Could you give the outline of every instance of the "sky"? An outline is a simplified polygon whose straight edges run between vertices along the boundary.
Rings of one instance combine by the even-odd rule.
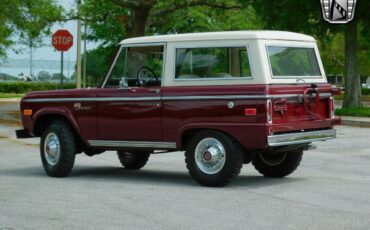
[[[67,60],[75,62],[77,58],[77,43],[76,45],[77,37],[77,20],[73,21],[69,21],[65,23],[61,24],[57,23],[51,27],[51,32],[52,34],[59,29],[66,29],[72,34],[74,38],[73,45],[68,51],[64,52],[64,60],[67,61]],[[51,36],[43,38],[44,47],[34,49],[33,53],[34,55],[34,60],[52,60],[60,62],[61,56],[60,52],[56,51],[51,44]],[[21,53],[15,53],[12,49],[8,49],[7,52],[8,59],[15,59],[19,60],[30,59],[30,48],[24,46],[20,47],[16,47],[17,49],[21,48]],[[29,75],[30,71],[30,68],[7,68],[1,67],[0,72],[10,74],[16,77],[20,72],[25,73],[25,75]],[[56,3],[62,6],[67,10],[71,9],[76,6],[75,0],[57,0]],[[47,71],[51,73],[58,73],[61,71],[57,69],[40,69],[34,68],[34,74],[37,75],[41,70]],[[87,50],[96,48],[98,45],[97,43],[87,42],[86,46]],[[83,41],[81,44],[81,54],[83,51]],[[74,71],[69,71],[71,76]],[[67,72],[66,70],[65,76]]]

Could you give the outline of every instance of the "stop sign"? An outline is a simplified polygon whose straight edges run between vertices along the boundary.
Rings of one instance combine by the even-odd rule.
[[[71,33],[67,30],[57,30],[52,36],[52,44],[55,48],[56,50],[61,51],[66,51],[72,47],[73,43],[73,37]]]

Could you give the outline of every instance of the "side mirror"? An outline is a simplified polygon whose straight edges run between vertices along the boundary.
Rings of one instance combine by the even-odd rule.
[[[122,77],[119,83],[119,87],[122,88],[127,88],[128,87],[128,83],[125,77]]]

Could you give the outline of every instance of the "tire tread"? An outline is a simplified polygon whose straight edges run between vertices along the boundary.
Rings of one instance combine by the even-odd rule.
[[[69,125],[62,121],[58,120],[53,121],[43,134],[40,146],[40,151],[43,163],[44,168],[46,172],[49,176],[56,177],[65,177],[69,175],[74,165],[76,152],[76,143],[74,135]],[[56,132],[61,143],[61,152],[60,161],[56,165],[51,168],[48,166],[46,161],[43,157],[43,140],[46,136],[46,134],[51,131]]]
[[[217,131],[209,130],[204,130],[195,135],[190,141],[186,149],[185,154],[185,163],[190,175],[200,184],[205,186],[216,187],[221,187],[225,186],[231,182],[240,172],[243,165],[243,150],[241,146],[237,141],[225,134]],[[207,175],[199,171],[194,160],[194,153],[195,147],[199,140],[208,136],[217,137],[222,139],[226,143],[226,147],[230,153],[226,156],[232,161],[228,163],[229,167],[225,170],[223,169],[220,171],[224,173],[216,173],[219,175]]]
[[[292,173],[297,169],[300,164],[303,155],[303,151],[291,151],[293,152],[288,152],[286,158],[281,164],[276,166],[272,166],[268,165],[261,160],[259,156],[257,156],[253,159],[252,163],[255,168],[258,172],[266,177],[279,178],[285,177],[286,176]]]

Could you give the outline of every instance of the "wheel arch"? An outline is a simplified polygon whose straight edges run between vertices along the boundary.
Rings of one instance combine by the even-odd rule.
[[[68,112],[64,110],[55,110],[51,109],[53,110],[41,111],[40,112],[40,113],[35,114],[34,121],[33,132],[35,136],[40,137],[53,121],[57,120],[62,121],[70,126],[71,129],[75,137],[77,145],[78,145],[78,152],[82,152],[85,147],[86,149],[86,144],[81,137],[79,133],[80,128],[79,128],[78,124],[75,119],[71,116],[70,117],[69,112]]]
[[[197,125],[193,126],[185,127],[179,131],[179,137],[177,141],[177,145],[181,150],[185,150],[186,147],[191,139],[196,133],[207,130],[216,131],[224,134],[232,138],[240,143],[235,137],[225,130],[221,128],[208,126],[200,125]]]

